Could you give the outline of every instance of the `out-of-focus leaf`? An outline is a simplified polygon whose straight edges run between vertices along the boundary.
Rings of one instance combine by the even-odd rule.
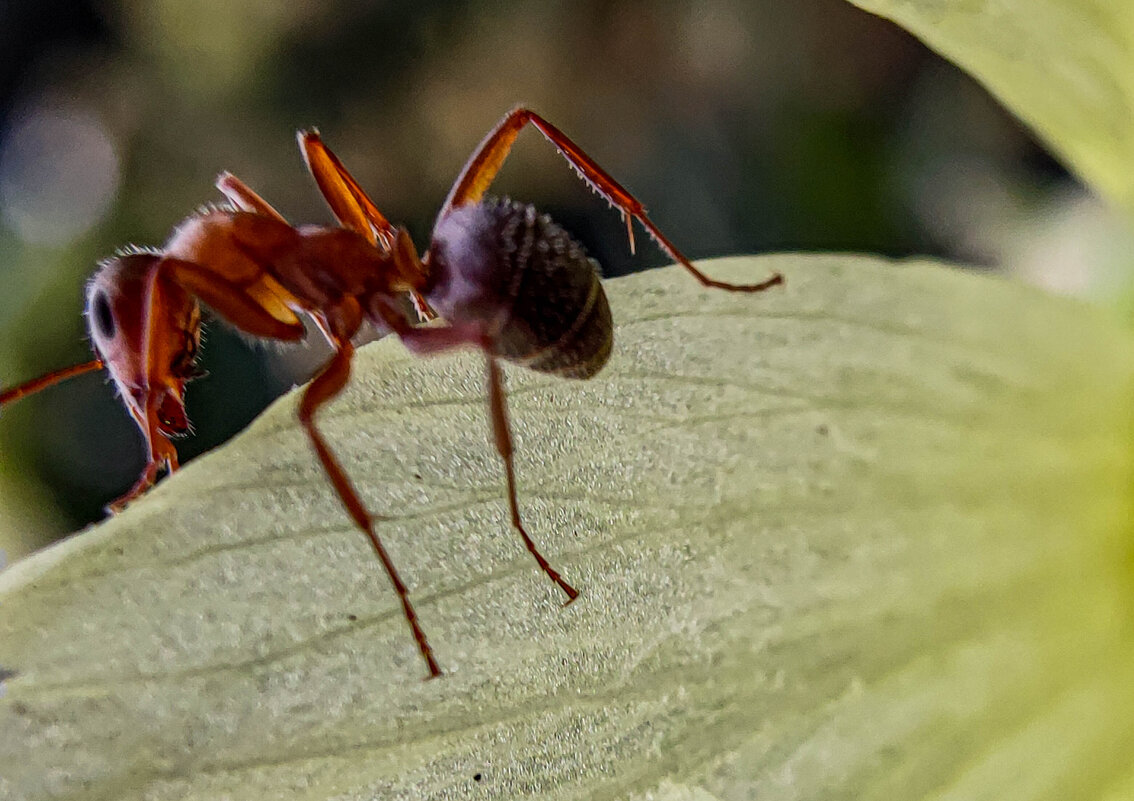
[[[119,517],[0,573],[0,666],[13,673],[0,700],[0,797],[15,799],[522,799],[1101,799],[1130,786],[1134,745],[1134,603],[1130,495],[1134,342],[1092,308],[925,263],[894,264],[859,257],[788,257],[710,261],[704,269],[726,280],[752,280],[781,269],[788,287],[753,297],[706,290],[676,267],[608,282],[618,339],[612,364],[594,381],[567,382],[512,369],[509,376],[522,505],[533,535],[583,595],[567,609],[509,528],[501,470],[488,436],[480,361],[473,354],[417,361],[391,340],[361,351],[353,384],[321,419],[406,578],[446,676],[429,682],[396,600],[361,535],[349,525],[295,422],[293,393],[226,447],[195,462]]]
[[[1134,211],[1134,4],[1126,0],[849,0],[855,5],[896,22],[971,74],[1036,131],[1085,181],[1130,211]]]

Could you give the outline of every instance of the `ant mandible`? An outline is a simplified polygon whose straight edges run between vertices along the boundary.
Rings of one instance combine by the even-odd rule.
[[[349,516],[366,535],[394,587],[431,678],[441,673],[402,581],[352,483],[314,422],[317,411],[347,385],[354,351],[352,339],[365,322],[395,332],[410,350],[426,355],[469,345],[484,352],[493,440],[505,467],[511,522],[543,571],[573,601],[579,593],[545,559],[522,524],[515,482],[512,441],[499,360],[507,360],[538,371],[570,378],[591,378],[605,365],[612,348],[612,318],[595,264],[568,233],[528,204],[483,198],[521,130],[530,123],[549,140],[586,183],[622,213],[633,250],[633,220],[637,220],[664,251],[707,287],[757,293],[784,281],[778,273],[757,284],[737,285],[712,280],[692,265],[646,216],[643,206],[561,131],[527,108],[516,108],[507,114],[470,157],[440,210],[427,251],[419,256],[405,228],[391,225],[316,132],[300,132],[299,142],[310,171],[340,226],[294,226],[234,175],[222,173],[216,185],[232,206],[205,210],[182,221],[161,250],[130,249],[103,262],[88,286],[86,313],[95,359],[45,375],[0,394],[0,406],[76,375],[106,367],[148,445],[147,463],[135,486],[107,508],[116,512],[152,486],[162,468],[177,470],[177,453],[169,439],[189,430],[183,399],[185,384],[195,377],[201,325],[199,301],[241,332],[260,338],[297,342],[305,334],[301,314],[312,320],[335,350],[302,393],[297,415]],[[445,325],[419,327],[407,318],[401,301],[408,293],[422,320],[440,314]]]

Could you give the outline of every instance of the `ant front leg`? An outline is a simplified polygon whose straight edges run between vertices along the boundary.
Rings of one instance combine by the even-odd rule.
[[[286,224],[286,219],[280,213],[258,194],[233,174],[227,171],[221,173],[217,178],[215,183],[216,187],[237,210],[255,213],[275,219]]]
[[[315,424],[315,414],[321,406],[339,394],[349,380],[353,346],[348,338],[337,338],[333,340],[336,350],[332,358],[305,390],[300,402],[298,416],[312,443],[319,459],[336,492],[356,525],[365,533],[384,568],[401,601],[405,617],[421,653],[427,664],[431,679],[440,676],[441,672],[409,597],[409,592],[375,530],[371,518],[352,483]]]
[[[127,493],[106,505],[105,510],[111,514],[116,514],[142,495],[156,482],[158,474],[164,466],[171,475],[179,468],[178,456],[175,448],[159,431],[153,430],[148,422],[142,425],[149,451],[146,464],[141,475]]]
[[[519,107],[511,111],[487,136],[469,159],[446,199],[438,218],[443,219],[454,207],[479,202],[504,162],[521,130],[530,123],[553,145],[585,182],[610,203],[618,208],[625,218],[632,252],[634,247],[631,219],[638,220],[664,252],[690,272],[705,286],[739,292],[760,292],[783,282],[782,274],[776,273],[758,284],[734,284],[711,279],[696,268],[664,235],[646,214],[643,205],[560,130],[530,109]]]

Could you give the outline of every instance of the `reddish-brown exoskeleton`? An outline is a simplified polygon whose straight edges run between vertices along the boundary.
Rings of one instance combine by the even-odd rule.
[[[349,378],[354,336],[365,322],[393,331],[416,353],[434,353],[468,345],[485,354],[490,415],[496,447],[504,464],[511,521],[542,570],[573,600],[579,594],[543,557],[522,524],[517,498],[511,438],[499,360],[508,360],[538,371],[574,378],[590,378],[604,366],[612,347],[612,317],[595,265],[568,233],[529,205],[483,197],[520,131],[530,123],[539,130],[588,184],[624,214],[633,247],[632,220],[638,220],[661,248],[707,286],[756,293],[783,281],[778,273],[758,284],[736,285],[714,281],[697,270],[658,230],[635,199],[565,135],[532,111],[517,107],[492,130],[467,162],[439,213],[427,250],[420,257],[404,228],[391,225],[316,133],[301,133],[299,139],[308,167],[341,226],[293,226],[234,175],[222,174],[216,183],[233,207],[206,210],[183,221],[161,251],[133,250],[106,260],[89,284],[86,314],[96,360],[52,373],[0,394],[1,405],[69,377],[106,366],[148,444],[148,463],[133,489],[109,507],[116,511],[151,486],[162,468],[177,469],[177,454],[169,439],[188,430],[183,400],[185,383],[193,378],[200,335],[199,301],[236,328],[255,337],[295,342],[305,334],[301,316],[311,319],[335,350],[302,394],[297,414],[331,483],[355,524],[365,533],[394,586],[431,677],[441,673],[403,583],[375,531],[370,514],[314,422],[317,410],[342,390]],[[407,292],[423,318],[439,313],[445,325],[418,327],[403,312]]]

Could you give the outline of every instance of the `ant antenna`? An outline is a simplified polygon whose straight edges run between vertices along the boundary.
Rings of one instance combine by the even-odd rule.
[[[0,406],[16,401],[26,396],[33,394],[70,378],[101,369],[105,366],[101,359],[95,359],[88,362],[74,365],[51,372],[12,388],[0,392]]]

